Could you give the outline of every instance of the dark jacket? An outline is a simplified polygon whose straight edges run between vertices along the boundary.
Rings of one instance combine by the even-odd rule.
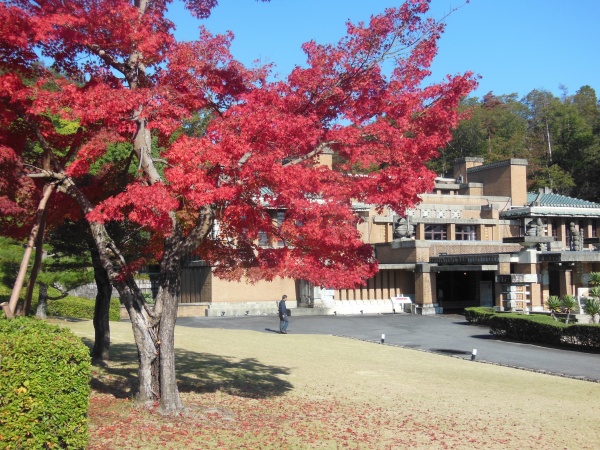
[[[279,313],[280,317],[281,317],[287,314],[286,301],[282,299],[279,303]]]

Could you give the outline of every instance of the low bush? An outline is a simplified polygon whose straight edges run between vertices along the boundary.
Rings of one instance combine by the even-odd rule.
[[[566,343],[574,345],[581,345],[589,348],[600,349],[600,325],[596,324],[577,324],[566,327],[563,332]]]
[[[465,318],[469,323],[473,323],[483,325],[488,325],[490,318],[496,314],[494,308],[490,307],[469,307],[464,309],[464,314]]]
[[[502,312],[496,312],[492,307],[470,307],[464,309],[464,316],[469,323],[488,325],[490,329],[490,333],[497,336],[527,342],[534,342],[555,345],[564,344],[585,347],[591,349],[600,349],[600,324],[576,324],[577,320],[573,316],[567,325],[565,317],[556,317],[540,314],[522,314]]]
[[[89,349],[69,330],[28,317],[18,317],[11,320],[0,320],[0,441],[4,449],[26,449],[58,448],[85,449],[88,439],[87,414],[89,404],[90,362]]]
[[[52,300],[48,302],[47,314],[53,316],[87,319],[93,319],[95,304],[95,300],[76,297],[69,297],[59,300]],[[120,304],[119,299],[111,299],[111,302],[109,314],[109,320],[114,321],[120,321]]]
[[[542,315],[527,315],[510,313],[495,315],[489,319],[490,332],[495,335],[511,339],[528,342],[536,342],[557,345],[562,343],[562,332],[567,327],[564,323],[557,321],[550,317]]]

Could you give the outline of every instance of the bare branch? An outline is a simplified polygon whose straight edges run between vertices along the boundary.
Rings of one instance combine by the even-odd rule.
[[[61,293],[59,296],[48,296],[47,299],[50,300],[58,300],[64,298],[69,295],[69,294],[66,288],[60,284],[56,282],[55,282],[50,285]]]
[[[248,152],[246,152],[238,162],[238,167],[241,168],[249,159],[252,155],[252,152],[250,151]]]
[[[129,78],[130,70],[129,66],[122,62],[118,60],[110,54],[105,51],[106,50],[101,49],[99,45],[95,44],[89,44],[87,47],[90,52],[91,53],[97,56],[109,66],[123,74],[127,79]]]
[[[284,167],[301,163],[302,162],[314,157],[320,154],[325,150],[329,148],[334,142],[326,142],[324,143],[320,143],[315,149],[310,152],[292,160],[286,162],[282,164]]]

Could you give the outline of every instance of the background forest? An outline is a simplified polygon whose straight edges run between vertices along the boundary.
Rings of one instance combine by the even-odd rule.
[[[534,90],[519,100],[517,94],[495,95],[491,92],[479,99],[471,97],[462,101],[461,109],[470,114],[470,118],[463,120],[453,132],[453,139],[428,166],[441,176],[451,171],[454,159],[464,157],[482,157],[488,162],[513,158],[523,158],[528,160],[528,189],[533,192],[542,187],[550,188],[557,193],[600,203],[600,106],[594,89],[586,85],[570,96],[565,88],[560,98],[545,90]]]

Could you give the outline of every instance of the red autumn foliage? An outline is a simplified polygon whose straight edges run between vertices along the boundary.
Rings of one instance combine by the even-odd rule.
[[[0,161],[4,177],[0,185],[0,211],[4,217],[1,232],[16,235],[33,216],[42,183],[54,183],[76,203],[91,222],[124,221],[136,223],[151,233],[152,252],[167,275],[153,310],[125,278],[132,269],[107,253],[105,230],[91,224],[103,264],[131,314],[145,316],[132,322],[140,325],[140,355],[147,355],[146,367],[156,358],[159,333],[148,333],[166,313],[175,316],[178,262],[194,250],[223,277],[256,279],[283,276],[305,279],[317,285],[342,288],[362,284],[378,270],[372,248],[362,242],[355,225],[359,219],[351,207],[354,200],[393,209],[400,213],[417,202],[419,194],[429,189],[435,176],[423,166],[450,138],[450,130],[458,123],[457,103],[477,84],[471,73],[452,76],[437,84],[422,87],[444,26],[426,17],[429,0],[412,0],[372,17],[368,24],[347,24],[347,36],[334,45],[305,44],[306,64],[296,67],[285,81],[271,81],[268,67],[248,69],[230,55],[231,35],[215,36],[201,28],[197,42],[178,43],[173,35],[174,24],[164,15],[170,1],[89,0],[11,0],[0,3]],[[92,174],[89,167],[105,157],[111,143],[129,142],[138,167],[137,177],[120,177],[127,168],[111,162]],[[188,0],[183,2],[194,17],[207,18],[217,0]],[[341,159],[334,170],[318,164],[318,158],[332,148]],[[66,196],[57,197],[61,201],[53,206],[56,218],[74,211]],[[161,336],[161,353],[171,345],[173,319]],[[143,397],[152,399],[158,387],[142,379]],[[190,124],[198,114],[208,120],[196,130]],[[387,60],[394,66],[388,74],[383,68]],[[265,239],[280,245],[262,246]],[[120,242],[110,248],[116,255]],[[165,409],[178,409],[177,401]]]
[[[286,82],[267,82],[267,68],[250,71],[234,60],[228,50],[232,36],[213,36],[202,28],[197,42],[177,43],[171,35],[172,25],[163,15],[167,2],[152,2],[142,16],[135,4],[120,0],[101,1],[45,2],[37,6],[21,0],[2,5],[1,12],[18,28],[4,35],[2,45],[17,47],[23,64],[3,60],[3,97],[13,106],[3,113],[6,123],[21,117],[34,122],[53,149],[64,151],[75,137],[57,134],[49,119],[50,115],[76,122],[81,128],[80,145],[65,163],[67,175],[77,178],[88,173],[90,165],[105,153],[108,144],[129,139],[138,125],[131,118],[135,116],[163,143],[162,156],[168,163],[160,186],[144,187],[144,177],[116,196],[106,199],[89,218],[95,220],[131,220],[157,233],[170,234],[169,211],[179,211],[191,227],[199,208],[211,204],[221,233],[216,240],[207,239],[198,252],[230,276],[271,277],[276,274],[305,278],[319,284],[342,287],[359,284],[376,270],[369,249],[361,245],[350,206],[352,200],[389,206],[399,212],[418,201],[418,194],[428,189],[434,176],[422,166],[450,138],[450,129],[457,122],[456,103],[475,86],[471,74],[449,77],[445,82],[421,89],[443,26],[422,16],[428,9],[427,1],[415,1],[373,17],[369,24],[348,25],[348,35],[336,45],[304,44],[308,64],[294,69]],[[213,115],[204,135],[182,136],[170,145],[169,138],[195,111],[207,110]],[[32,49],[39,48],[61,72],[60,78],[38,66],[36,83],[19,83],[14,74],[31,72]],[[333,146],[344,162],[334,171],[317,166],[314,158],[325,145]],[[284,240],[282,249],[263,249],[256,244],[259,233]],[[216,1],[186,2],[195,16],[206,17]],[[132,55],[142,58],[145,71],[134,77],[136,85],[131,85]],[[395,57],[397,65],[389,77],[381,71],[382,62]],[[382,167],[378,171],[353,177],[353,167]],[[19,212],[17,201],[4,197],[4,212]],[[286,211],[282,225],[273,224],[272,211]],[[119,70],[128,77],[128,84],[114,76]],[[11,149],[22,158],[24,147]]]

